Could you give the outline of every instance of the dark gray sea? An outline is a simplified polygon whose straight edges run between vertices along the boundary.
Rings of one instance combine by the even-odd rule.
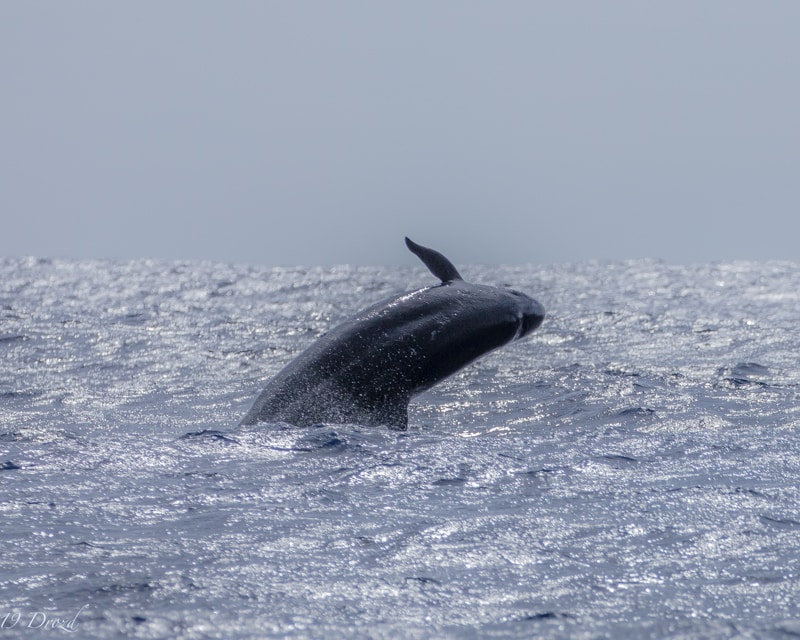
[[[677,266],[653,261],[459,269],[468,281],[513,286],[544,303],[549,315],[533,336],[486,357],[412,403],[407,432],[333,425],[308,429],[236,426],[270,376],[329,327],[384,296],[435,283],[424,268],[264,268],[196,262],[0,259],[0,638],[72,637],[105,639],[406,638],[800,638],[800,263],[746,262]]]

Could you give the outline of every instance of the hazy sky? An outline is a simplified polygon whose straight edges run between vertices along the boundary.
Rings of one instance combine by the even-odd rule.
[[[263,264],[416,263],[401,242],[404,235],[444,251],[458,263],[551,262],[652,257],[679,263],[729,259],[800,259],[800,6],[798,0],[467,1],[169,1],[1,0],[0,19],[0,255],[197,258]]]

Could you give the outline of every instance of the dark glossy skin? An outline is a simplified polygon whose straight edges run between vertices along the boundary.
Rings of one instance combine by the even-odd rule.
[[[368,426],[383,425],[401,429],[407,427],[407,409],[410,399],[487,353],[535,330],[544,319],[544,310],[539,303],[525,295],[511,290],[467,283],[441,254],[406,241],[436,275],[456,278],[435,286],[401,294],[378,303],[328,332],[292,361],[269,382],[244,419],[243,424],[266,422],[284,422],[299,426],[323,423],[350,423]]]

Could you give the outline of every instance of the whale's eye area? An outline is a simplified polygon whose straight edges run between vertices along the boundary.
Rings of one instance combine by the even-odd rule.
[[[542,323],[545,315],[543,314],[524,314],[522,320],[522,325],[520,333],[520,337],[521,337],[537,329]]]
[[[517,298],[521,308],[521,321],[518,336],[520,338],[535,330],[542,324],[545,314],[543,306],[535,300],[522,293],[512,289],[507,290]]]

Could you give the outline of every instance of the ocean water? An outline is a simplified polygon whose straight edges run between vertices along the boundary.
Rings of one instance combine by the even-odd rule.
[[[484,358],[413,402],[407,432],[334,425],[306,429],[237,425],[268,378],[317,336],[355,311],[398,291],[434,284],[424,268],[264,268],[194,262],[2,259],[0,271],[0,638],[56,637],[65,629],[82,638],[790,638],[800,634],[800,263],[746,262],[680,266],[651,261],[540,266],[460,268],[468,281],[513,286],[544,303],[549,316],[533,336]]]

